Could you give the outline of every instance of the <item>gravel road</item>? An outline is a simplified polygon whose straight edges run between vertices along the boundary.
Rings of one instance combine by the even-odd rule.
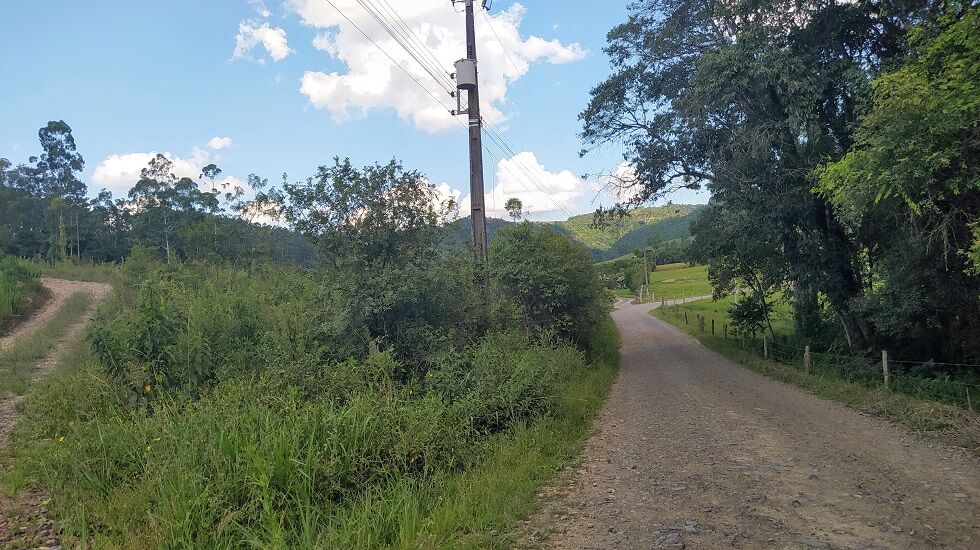
[[[652,306],[620,303],[613,316],[622,333],[621,370],[578,466],[561,474],[558,483],[547,491],[548,504],[531,522],[522,545],[572,549],[609,548],[980,548],[980,464],[964,452],[925,442],[906,430],[752,372],[699,345],[695,340],[647,313]]]

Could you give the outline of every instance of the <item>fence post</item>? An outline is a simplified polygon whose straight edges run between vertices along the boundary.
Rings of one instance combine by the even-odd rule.
[[[711,333],[713,337],[715,334],[715,321],[716,320],[712,319],[711,326]]]
[[[688,314],[686,310],[685,309],[684,316],[685,320],[685,324],[689,324],[688,318]]]
[[[726,322],[723,326],[724,338],[726,341],[728,338],[728,326]]]
[[[888,358],[888,354],[887,350],[882,350],[882,367],[884,386],[887,390],[890,385],[891,376]]]
[[[806,345],[804,353],[804,372],[809,375],[812,365],[812,360],[810,346]]]
[[[769,355],[768,339],[765,333],[763,335],[763,344],[764,358],[768,359]]]

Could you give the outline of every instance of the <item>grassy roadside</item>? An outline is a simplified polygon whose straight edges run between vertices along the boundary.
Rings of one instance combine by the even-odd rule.
[[[702,301],[679,306],[652,310],[651,314],[669,323],[698,340],[707,347],[749,368],[772,378],[795,385],[811,393],[893,421],[919,432],[935,436],[949,444],[966,448],[980,456],[980,416],[968,407],[918,397],[897,391],[890,391],[883,388],[880,382],[856,378],[845,379],[849,372],[848,366],[821,366],[818,362],[810,373],[805,373],[800,362],[789,359],[784,363],[760,357],[760,350],[743,348],[741,342],[734,337],[724,338],[721,325],[728,322],[726,305],[720,302]],[[777,336],[788,334],[792,322],[777,315],[773,325]],[[699,314],[708,318],[706,333],[701,334],[694,318]],[[716,335],[710,334],[710,321],[716,318]],[[688,311],[689,323],[685,323],[683,311]]]
[[[77,263],[66,261],[56,263],[33,263],[35,269],[39,270],[42,276],[52,278],[76,281],[84,281],[106,283],[116,286],[119,281],[121,272],[120,267],[114,264],[85,262]]]
[[[20,341],[0,356],[0,395],[9,391],[21,395],[26,391],[29,378],[36,364],[50,353],[58,343],[60,337],[70,325],[74,324],[90,305],[91,298],[87,292],[78,292],[71,295],[49,322],[29,338]]]
[[[0,331],[14,321],[14,316],[19,316],[25,314],[33,299],[41,289],[38,270],[26,262],[4,255],[0,251]]]
[[[225,515],[217,530],[235,530],[244,545],[277,547],[276,540],[302,548],[506,548],[512,543],[510,532],[517,522],[534,511],[537,491],[577,455],[608,392],[618,364],[618,334],[610,319],[590,359],[591,368],[571,373],[552,399],[557,403],[548,414],[519,423],[484,442],[471,443],[482,449],[479,461],[465,468],[448,468],[433,475],[395,475],[373,482],[351,503],[317,509],[313,502],[289,501],[291,507],[310,512],[310,530],[296,540],[273,509],[264,507],[305,492],[283,481],[308,458],[295,438],[304,427],[296,421],[314,410],[299,402],[297,409],[286,407],[287,416],[258,414],[259,424],[267,423],[267,435],[252,442],[250,420],[228,424],[222,417],[255,419],[255,403],[229,401],[227,410],[220,407],[220,396],[203,401],[201,408],[175,410],[173,417],[163,404],[155,420],[139,414],[105,414],[110,409],[123,410],[125,397],[84,348],[63,363],[52,377],[30,390],[24,431],[17,433],[0,482],[8,492],[36,483],[52,492],[51,506],[70,543],[89,532],[96,547],[158,547],[193,546],[204,541],[182,538],[180,525],[161,526],[178,517],[189,523],[201,520],[206,507],[217,506]],[[270,515],[260,524],[241,524],[238,510],[221,499],[219,486],[231,483],[256,496],[254,503]],[[234,479],[212,479],[193,465],[202,445],[208,449],[205,454],[229,452],[252,465],[226,468],[225,473]],[[145,522],[147,509],[166,510],[179,507],[179,513]],[[120,487],[118,477],[134,475],[140,482]],[[329,418],[312,419],[314,427]],[[169,479],[170,488],[157,484]]]

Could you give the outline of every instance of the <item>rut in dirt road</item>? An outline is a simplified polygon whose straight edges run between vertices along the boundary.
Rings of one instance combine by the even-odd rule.
[[[965,452],[922,441],[906,430],[752,372],[707,349],[688,336],[648,314],[652,306],[621,304],[613,316],[622,334],[621,371],[577,469],[563,473],[561,482],[551,490],[556,498],[531,522],[540,531],[550,532],[546,544],[555,548],[581,549],[598,548],[980,548],[980,465]]]

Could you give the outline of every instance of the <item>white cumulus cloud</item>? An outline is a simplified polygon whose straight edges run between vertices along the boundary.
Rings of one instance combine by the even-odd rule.
[[[91,177],[93,183],[112,192],[115,198],[125,198],[129,191],[140,178],[140,173],[158,153],[154,151],[148,152],[134,152],[109,155],[96,166]],[[209,152],[196,146],[188,157],[182,157],[169,152],[163,152],[164,156],[173,163],[173,172],[178,178],[187,177],[197,181],[202,191],[211,191],[210,182],[203,181],[201,175],[203,167],[213,161]],[[240,187],[247,193],[253,192],[247,183],[233,176],[227,175],[216,182],[217,188],[221,193],[233,191],[235,187]]]
[[[208,143],[209,147],[215,150],[220,150],[228,147],[232,145],[232,139],[229,137],[222,137],[216,136],[211,139]]]
[[[589,189],[589,184],[568,170],[557,172],[549,172],[538,160],[533,152],[522,152],[512,157],[503,159],[498,162],[496,175],[497,183],[485,194],[485,203],[488,216],[505,218],[508,214],[504,207],[507,200],[516,197],[522,201],[524,211],[532,215],[542,215],[557,214],[557,218],[564,218],[567,210],[572,210],[573,203]],[[468,195],[461,200],[460,215],[465,217],[470,212],[470,196]]]
[[[285,29],[272,27],[266,21],[260,24],[256,21],[242,21],[239,25],[239,32],[236,38],[236,45],[232,59],[250,59],[252,50],[261,45],[272,59],[277,62],[282,60],[291,53],[288,44]]]
[[[393,110],[401,117],[428,131],[440,131],[456,127],[457,123],[446,111],[456,104],[439,83],[379,25],[357,0],[333,0],[333,4],[367,34],[368,39],[324,0],[286,0],[287,9],[298,14],[305,25],[323,30],[314,40],[314,47],[346,65],[345,72],[306,71],[300,89],[314,107],[329,111],[334,120],[341,121],[376,110]],[[582,59],[588,52],[578,43],[565,44],[535,36],[521,37],[519,29],[526,10],[522,5],[515,3],[505,10],[489,17],[490,23],[480,14],[476,19],[482,107],[484,116],[497,124],[504,122],[508,87],[528,72],[534,62],[566,63]],[[465,56],[465,34],[463,17],[445,0],[417,0],[392,4],[405,23],[434,56],[433,70],[446,87],[453,86],[441,75],[451,72],[455,61]],[[413,77],[442,101],[441,106],[413,81]],[[396,64],[404,68],[411,76],[406,75]],[[384,51],[379,51],[372,40]]]

